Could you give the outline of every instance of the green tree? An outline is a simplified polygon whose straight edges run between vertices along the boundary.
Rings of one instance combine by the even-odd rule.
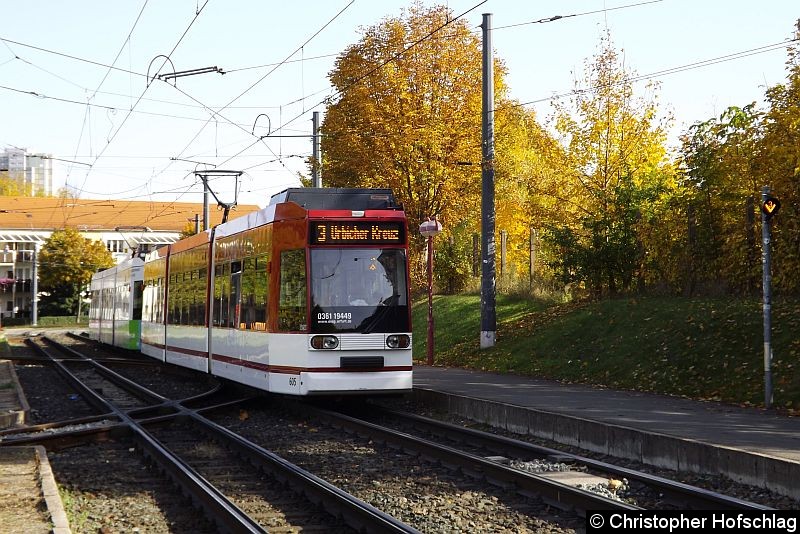
[[[94,272],[114,266],[114,259],[102,242],[84,238],[74,227],[54,231],[42,247],[39,257],[39,288],[43,295],[41,299],[41,315],[73,315],[77,313],[80,293],[86,289]]]
[[[687,206],[687,263],[690,267],[687,290],[692,293],[699,289],[712,289],[748,293],[758,288],[760,275],[760,266],[756,233],[756,214],[759,192],[756,165],[761,134],[762,113],[751,103],[743,108],[730,107],[719,117],[692,126],[683,141],[682,156]]]
[[[786,82],[767,89],[768,109],[765,113],[762,128],[763,135],[758,146],[757,175],[761,181],[758,185],[770,185],[776,196],[780,198],[782,206],[773,226],[774,256],[774,267],[773,278],[776,288],[797,294],[800,290],[800,279],[797,275],[800,270],[800,45],[797,41],[800,37],[800,19],[795,26],[795,44],[790,48],[786,64],[788,73]]]
[[[767,109],[761,110],[754,104],[730,107],[720,116],[694,125],[684,138],[681,152],[685,183],[686,217],[688,229],[685,249],[689,275],[686,280],[688,291],[713,289],[746,294],[759,292],[761,277],[759,226],[761,187],[768,184],[781,199],[784,207],[773,226],[772,244],[776,260],[773,266],[773,281],[775,289],[796,293],[800,288],[797,273],[800,268],[800,226],[797,207],[800,203],[800,81],[800,50],[796,44],[789,49],[786,82],[769,88],[766,93]],[[799,20],[795,36],[800,36]]]
[[[555,125],[565,147],[567,172],[557,194],[570,201],[560,205],[561,222],[557,231],[546,233],[546,240],[554,250],[564,250],[568,247],[580,247],[566,255],[554,255],[554,272],[586,284],[595,296],[630,288],[635,278],[640,285],[645,276],[645,248],[643,228],[654,221],[653,207],[662,191],[673,184],[672,169],[666,157],[666,127],[670,118],[660,119],[655,99],[635,98],[631,81],[632,75],[621,62],[607,36],[602,40],[599,52],[587,66],[583,84],[578,84],[570,105],[557,103]]]

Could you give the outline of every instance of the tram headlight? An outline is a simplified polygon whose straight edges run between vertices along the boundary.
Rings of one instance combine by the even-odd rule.
[[[339,345],[339,341],[336,336],[326,335],[319,335],[311,337],[311,345],[314,349],[323,350],[331,350],[336,349]]]
[[[409,347],[410,343],[410,337],[405,334],[397,334],[395,335],[391,335],[386,338],[386,344],[388,348],[393,349],[404,349]]]

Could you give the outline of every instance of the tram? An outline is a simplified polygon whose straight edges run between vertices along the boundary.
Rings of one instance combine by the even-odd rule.
[[[409,298],[408,233],[405,214],[388,189],[293,188],[274,195],[267,207],[151,252],[144,257],[140,346],[142,353],[162,361],[208,373],[271,392],[293,395],[332,395],[400,393],[412,390],[411,315]],[[91,329],[95,338],[109,344],[107,319],[101,321],[106,272],[96,274],[100,294],[96,305],[93,281]]]
[[[144,261],[139,258],[129,258],[114,267],[94,274],[90,284],[91,303],[89,317],[89,326],[92,338],[104,343],[127,349],[140,350]]]

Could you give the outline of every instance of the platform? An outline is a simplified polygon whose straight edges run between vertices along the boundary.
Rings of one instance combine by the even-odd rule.
[[[419,400],[442,407],[460,416],[518,433],[531,435],[655,466],[700,473],[725,475],[738,482],[766,488],[800,500],[800,418],[781,415],[770,411],[645,393],[619,391],[511,375],[485,373],[461,369],[417,365],[414,370],[415,397]]]
[[[0,430],[11,428],[17,426],[21,426],[26,424],[30,409],[24,395],[15,372],[13,364],[10,360],[0,360]]]

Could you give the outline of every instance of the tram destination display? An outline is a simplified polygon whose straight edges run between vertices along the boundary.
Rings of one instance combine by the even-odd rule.
[[[404,244],[405,239],[404,224],[399,221],[313,221],[310,225],[309,239],[311,245],[332,244]]]

